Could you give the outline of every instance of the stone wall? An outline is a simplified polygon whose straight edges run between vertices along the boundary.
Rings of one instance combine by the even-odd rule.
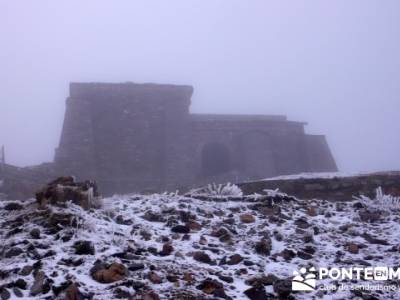
[[[268,180],[242,183],[238,184],[245,194],[262,193],[265,189],[273,190],[278,189],[282,192],[298,197],[300,199],[322,199],[336,201],[345,201],[352,200],[353,196],[358,196],[363,195],[374,198],[377,187],[382,187],[383,191],[394,196],[400,196],[400,172],[393,172],[389,173],[379,173],[349,177],[317,178],[308,179],[304,178],[279,180]]]
[[[210,179],[202,173],[204,162],[204,150],[211,145],[218,145],[225,150],[225,156],[229,158],[230,169],[226,173],[222,173],[219,180],[217,175],[211,179],[220,182],[227,181],[235,182],[253,180],[287,174],[325,170],[326,171],[336,171],[337,168],[324,136],[310,136],[305,134],[304,127],[305,123],[287,121],[285,117],[264,116],[200,115],[191,115],[192,124],[191,128],[192,134],[192,143],[193,163],[192,168],[197,172],[192,174],[196,183],[207,183]]]

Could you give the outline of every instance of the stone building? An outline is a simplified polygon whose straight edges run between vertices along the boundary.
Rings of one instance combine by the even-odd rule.
[[[189,86],[123,83],[119,84],[89,83],[70,83],[70,96],[67,100],[65,118],[59,146],[56,151],[54,166],[58,174],[73,174],[80,178],[93,178],[97,180],[103,193],[171,190],[213,182],[237,182],[302,172],[337,171],[336,165],[324,136],[306,134],[304,129],[305,123],[289,121],[283,116],[257,115],[231,115],[191,114],[189,110],[193,88]]]

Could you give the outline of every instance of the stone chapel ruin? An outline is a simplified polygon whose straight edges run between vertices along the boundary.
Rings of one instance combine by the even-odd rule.
[[[179,189],[214,182],[240,182],[287,174],[306,172],[324,172],[338,170],[324,135],[306,135],[304,127],[307,123],[290,121],[285,116],[265,115],[238,115],[194,114],[189,112],[193,90],[192,86],[164,85],[160,84],[110,83],[70,83],[70,94],[67,99],[65,117],[59,145],[56,150],[54,162],[30,169],[53,176],[66,175],[74,175],[79,179],[92,179],[96,180],[103,194],[134,192],[150,192]]]

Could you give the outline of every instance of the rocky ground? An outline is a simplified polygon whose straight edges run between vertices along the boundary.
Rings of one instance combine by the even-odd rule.
[[[72,202],[39,204],[33,199],[25,202],[11,201],[0,201],[1,240],[0,253],[0,299],[144,299],[148,300],[167,299],[384,299],[400,299],[400,291],[380,292],[341,291],[331,292],[316,291],[295,293],[290,290],[293,271],[303,267],[400,266],[400,212],[392,207],[369,207],[367,202],[360,199],[334,203],[323,200],[304,201],[269,191],[262,195],[241,196],[239,191],[230,196],[219,192],[198,191],[186,196],[173,194],[116,196],[102,200],[101,208],[84,209],[78,204]]]

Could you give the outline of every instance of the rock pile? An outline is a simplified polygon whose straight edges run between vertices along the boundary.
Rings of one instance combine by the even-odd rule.
[[[99,197],[97,186],[95,182],[91,181],[80,182],[76,182],[72,176],[65,177],[61,177],[51,182],[39,191],[36,194],[36,199],[40,207],[44,208],[47,204],[56,205],[65,205],[66,201],[71,201],[75,204],[80,206],[85,209],[89,209],[95,205],[95,198]]]
[[[398,265],[400,260],[400,237],[394,233],[400,231],[400,217],[398,213],[369,211],[379,215],[379,222],[370,215],[364,217],[369,208],[355,200],[338,203],[321,200],[303,201],[283,195],[253,195],[232,199],[219,197],[217,202],[210,199],[166,194],[117,196],[105,199],[103,208],[90,209],[89,189],[96,195],[95,187],[89,184],[80,185],[67,177],[51,183],[37,194],[37,201],[0,201],[0,237],[2,241],[0,268],[0,299],[20,298],[41,299],[151,299],[249,299],[253,300],[276,299],[309,299],[313,296],[325,299],[349,299],[356,296],[365,299],[400,298],[399,291],[362,292],[359,296],[349,291],[318,291],[307,293],[294,293],[291,289],[292,272],[302,267],[334,266],[338,267],[359,266]]]

